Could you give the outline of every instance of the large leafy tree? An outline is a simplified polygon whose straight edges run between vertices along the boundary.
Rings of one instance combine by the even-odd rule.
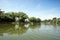
[[[29,17],[29,21],[35,23],[40,23],[41,22],[40,18],[31,17],[30,19]]]
[[[22,12],[18,12],[17,15],[19,18],[20,23],[21,22],[25,22],[25,18],[26,20],[28,18],[28,14],[27,16],[26,14]]]
[[[4,14],[2,18],[3,20],[3,21],[7,22],[11,22],[15,21],[14,17],[13,12],[8,12]]]
[[[41,19],[39,18],[36,19],[37,22],[41,22]]]
[[[34,17],[33,17],[29,18],[30,23],[31,22],[35,22],[34,23],[36,22],[36,18]]]

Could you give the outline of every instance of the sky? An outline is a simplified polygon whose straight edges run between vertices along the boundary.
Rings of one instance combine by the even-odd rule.
[[[4,10],[6,12],[13,12],[11,11],[16,12],[22,12],[26,13],[29,17],[36,17],[37,18],[38,17],[43,20],[46,19],[53,19],[51,18],[55,17],[59,18],[60,16],[60,0],[0,0],[0,9]]]

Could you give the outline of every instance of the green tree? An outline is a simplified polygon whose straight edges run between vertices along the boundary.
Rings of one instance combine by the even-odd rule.
[[[19,18],[20,23],[21,22],[25,22],[25,19],[29,18],[27,17],[29,16],[25,14],[27,13],[19,12],[18,11],[17,15]]]
[[[29,21],[35,23],[36,22],[36,18],[35,17],[31,17],[30,19],[29,17]]]
[[[40,23],[42,21],[40,20],[42,19],[38,18],[35,20]]]
[[[41,21],[41,19],[39,18],[32,17],[28,19],[30,20],[28,21],[35,23],[40,23]]]
[[[13,22],[15,21],[15,19],[13,13],[15,12],[8,12],[4,14],[4,20],[10,22],[8,21]]]

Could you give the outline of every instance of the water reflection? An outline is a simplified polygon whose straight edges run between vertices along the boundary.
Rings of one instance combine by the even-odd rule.
[[[0,35],[3,35],[3,33],[16,34],[22,34],[26,32],[29,28],[31,29],[35,29],[40,27],[40,24],[28,24],[21,23],[17,24],[0,24]]]
[[[31,39],[36,40],[41,40],[39,39],[45,40],[45,38],[48,38],[46,40],[49,39],[47,40],[51,39],[54,40],[55,39],[59,39],[60,35],[60,26],[59,25],[51,24],[43,24],[45,23],[37,24],[28,24],[20,23],[18,24],[0,24],[0,39],[4,39],[5,40],[5,36],[6,38],[6,40],[8,39],[11,40],[15,39],[20,40],[24,40],[22,39],[27,40],[28,39],[29,40],[29,39],[33,40]],[[3,37],[2,38],[2,36],[3,36]],[[8,37],[8,38],[7,39],[7,37]]]
[[[48,23],[50,24],[45,24],[43,23],[41,24],[45,26],[41,26],[45,29],[45,27],[47,31],[50,31],[56,32],[60,29],[60,25],[56,24],[52,23],[54,24]],[[59,28],[59,29],[58,30],[58,28]],[[47,30],[47,29],[48,29],[49,30]]]
[[[15,24],[15,28],[11,28],[6,31],[10,34],[22,34],[24,33],[29,29],[25,27],[24,24]]]
[[[15,28],[13,26],[15,25],[9,24],[0,24],[0,35],[3,35],[3,33],[6,33],[8,29],[13,28]]]
[[[51,26],[50,25],[55,27],[60,26],[60,24],[50,23],[42,23],[42,24],[47,25]]]
[[[36,29],[40,28],[41,24],[30,24],[29,27],[31,29]]]
[[[19,24],[16,24],[15,26],[15,30],[19,29]]]

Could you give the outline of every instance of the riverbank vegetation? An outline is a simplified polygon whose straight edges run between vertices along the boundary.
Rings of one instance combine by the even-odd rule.
[[[60,18],[57,18],[55,17],[51,19],[46,20],[48,19],[46,19],[42,21],[43,23],[52,24],[60,24]]]
[[[57,18],[55,17],[51,19],[46,20],[48,19],[42,21],[40,18],[33,17],[29,17],[26,13],[22,12],[9,12],[1,11],[1,8],[0,10],[0,23],[8,23],[15,22],[19,21],[17,22],[29,23],[42,23],[40,22],[47,23],[56,24],[60,24],[60,18]]]
[[[41,19],[39,18],[31,17],[29,18],[27,14],[23,12],[6,12],[6,14],[3,10],[2,12],[0,8],[0,23],[3,22],[5,23],[6,21],[8,23],[17,21],[20,22],[27,23],[25,22],[30,23],[32,22],[33,23],[40,23],[41,21]]]

